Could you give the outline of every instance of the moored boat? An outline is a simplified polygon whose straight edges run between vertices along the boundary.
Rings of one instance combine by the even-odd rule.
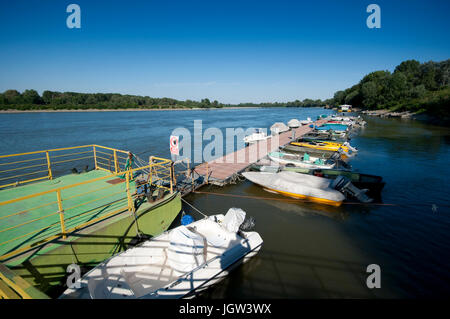
[[[297,128],[301,126],[302,125],[300,121],[296,119],[292,119],[287,123],[290,128]]]
[[[274,135],[279,134],[284,132],[289,131],[290,128],[285,124],[281,122],[275,122],[270,128],[272,135]]]
[[[342,193],[332,188],[332,180],[320,177],[292,172],[284,171],[278,173],[270,172],[245,172],[241,174],[250,181],[261,186],[270,191],[276,192],[285,196],[301,199],[317,203],[335,206],[340,206],[345,197]]]
[[[256,255],[262,246],[263,240],[256,231],[241,231],[241,225],[245,218],[245,212],[240,209],[231,208],[225,216],[221,214],[210,216],[201,220],[177,227],[110,258],[100,264],[76,281],[74,285],[63,293],[59,298],[108,299],[137,299],[186,298],[193,297],[226,277],[229,272],[238,265]]]
[[[337,151],[341,150],[344,152],[349,153],[350,151],[349,147],[348,147],[343,144],[333,142],[323,141],[299,141],[297,142],[292,142],[289,144],[296,146],[304,147],[318,150],[323,151],[321,150],[330,151]]]
[[[339,133],[347,132],[349,128],[349,126],[347,125],[339,124],[327,123],[321,126],[315,127],[315,129],[321,131],[325,131],[332,130]]]
[[[255,129],[255,132],[251,134],[244,137],[244,139],[243,139],[246,144],[250,144],[255,143],[259,141],[268,139],[271,136],[267,136],[265,132],[261,129]]]
[[[330,179],[335,179],[339,176],[343,176],[347,178],[357,187],[361,189],[368,189],[367,195],[378,200],[381,198],[381,192],[385,185],[382,177],[374,175],[360,173],[358,172],[335,169],[313,169],[297,167],[280,166],[260,165],[254,164],[250,166],[250,170],[257,171],[271,172],[286,171],[290,171],[304,174],[313,175]]]
[[[314,168],[331,168],[335,167],[336,163],[333,159],[312,158],[306,153],[302,155],[298,155],[285,153],[281,152],[272,152],[267,155],[272,161],[287,165],[294,165],[299,167]]]
[[[306,125],[312,123],[313,123],[312,119],[309,117],[308,116],[306,120],[302,120],[300,121],[301,125]]]

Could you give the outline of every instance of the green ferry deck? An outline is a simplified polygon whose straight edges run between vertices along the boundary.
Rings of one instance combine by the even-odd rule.
[[[54,298],[65,285],[68,277],[67,266],[74,263],[86,270],[133,244],[143,236],[147,238],[159,234],[167,229],[181,210],[181,195],[175,191],[173,165],[171,160],[151,156],[148,165],[134,168],[128,158],[128,152],[98,145],[85,145],[74,147],[0,156],[0,297],[42,298],[46,293]],[[145,186],[154,189],[152,200],[136,191]],[[135,179],[138,175],[141,180],[137,188]]]

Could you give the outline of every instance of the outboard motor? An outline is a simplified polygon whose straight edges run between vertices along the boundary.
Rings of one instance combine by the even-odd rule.
[[[332,182],[331,187],[339,191],[345,195],[351,195],[351,196],[356,198],[361,202],[365,203],[369,203],[373,201],[373,199],[368,197],[365,193],[369,190],[365,189],[361,190],[352,184],[351,181],[347,178],[343,176],[339,176]]]
[[[348,142],[344,142],[343,145],[347,147],[353,152],[358,152],[357,148],[351,146]]]
[[[250,216],[246,218],[245,219],[241,225],[240,224],[239,230],[244,231],[248,231],[252,230],[255,226],[255,218],[252,216]]]

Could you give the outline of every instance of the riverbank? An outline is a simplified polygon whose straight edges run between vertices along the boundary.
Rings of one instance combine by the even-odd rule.
[[[394,112],[387,109],[383,109],[379,110],[373,110],[375,111],[369,110],[363,111],[360,113],[372,116],[376,116],[384,118],[396,117],[405,118],[412,118],[416,114],[415,113],[407,111],[403,112]]]
[[[362,114],[384,118],[395,118],[408,119],[420,121],[428,124],[446,126],[450,124],[450,117],[439,117],[428,114],[424,112],[412,112],[408,111],[400,112],[391,111],[387,109],[381,109],[379,110],[371,110],[361,111]]]
[[[151,108],[128,108],[106,109],[63,109],[53,110],[49,109],[35,110],[20,110],[14,109],[4,110],[0,110],[0,113],[49,113],[72,112],[108,112],[131,111],[177,111],[200,110],[212,110],[235,109],[250,109],[263,108],[261,107],[225,107],[221,108],[157,108],[159,109]]]

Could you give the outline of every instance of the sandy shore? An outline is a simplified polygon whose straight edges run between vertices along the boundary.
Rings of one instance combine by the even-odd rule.
[[[125,108],[117,109],[72,109],[50,110],[17,110],[13,109],[9,110],[0,110],[0,113],[38,113],[69,112],[107,112],[130,111],[178,111],[201,110],[205,110],[238,109],[242,109],[263,108],[261,107],[224,107],[222,108],[171,108],[151,109],[133,108],[123,109]]]

